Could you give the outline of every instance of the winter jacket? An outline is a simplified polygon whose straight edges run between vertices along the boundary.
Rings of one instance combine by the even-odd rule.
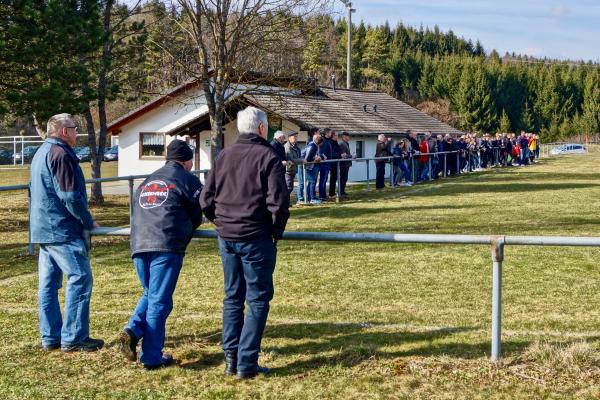
[[[80,239],[84,230],[91,230],[93,226],[93,219],[88,209],[87,195],[84,176],[79,164],[79,160],[70,146],[59,138],[49,137],[38,150],[32,160],[30,188],[31,192],[30,215],[31,241],[35,243],[58,243]]]
[[[304,159],[307,162],[306,167],[307,170],[311,170],[315,168],[315,164],[311,163],[315,160],[315,155],[316,157],[319,153],[319,148],[314,142],[310,142],[305,149],[304,154],[305,152]],[[307,164],[310,163],[312,164]]]
[[[422,140],[420,144],[420,145],[419,149],[421,153],[429,153],[429,145],[427,140]],[[422,163],[427,163],[428,161],[428,155],[422,155],[417,159]]]
[[[376,145],[376,148],[375,157],[387,157],[391,155],[388,149],[388,143],[386,142],[382,142],[378,141]],[[375,160],[376,165],[377,164],[383,164],[388,162],[388,160],[381,159],[383,160]]]
[[[352,159],[352,155],[350,151],[349,144],[342,140],[339,144],[340,150],[340,159],[344,153],[346,155],[346,159]],[[340,163],[340,167],[344,168],[348,168],[352,166],[352,161],[343,161],[341,162]]]
[[[270,236],[277,240],[282,237],[289,215],[289,196],[284,174],[284,169],[278,157],[265,139],[255,134],[240,134],[235,143],[221,151],[206,179],[206,185],[201,195],[200,203],[207,218],[215,223],[219,236],[228,241],[248,241],[259,237]]]
[[[273,139],[270,143],[271,146],[277,155],[280,159],[281,162],[286,161],[286,151],[284,145],[283,145],[275,139]]]
[[[165,165],[146,178],[136,191],[132,207],[131,238],[131,252],[133,256],[139,253],[150,252],[164,252],[185,253],[186,248],[192,237],[193,231],[200,225],[202,213],[199,203],[199,196],[202,189],[202,185],[197,177],[184,169],[182,165],[175,161],[167,161]]]
[[[301,149],[297,144],[293,145],[289,142],[287,142],[284,147],[285,151],[285,159],[288,161],[292,161],[287,163],[286,168],[286,173],[290,175],[296,175],[298,166],[297,165],[299,159],[301,159]]]

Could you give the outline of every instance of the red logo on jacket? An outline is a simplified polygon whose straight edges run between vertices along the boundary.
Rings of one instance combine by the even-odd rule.
[[[142,188],[139,198],[139,204],[142,208],[146,209],[150,209],[162,206],[168,198],[169,194],[169,189],[173,187],[173,185],[167,185],[164,181],[158,180],[147,182]]]

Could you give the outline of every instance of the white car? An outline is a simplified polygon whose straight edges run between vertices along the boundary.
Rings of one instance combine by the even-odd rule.
[[[588,152],[587,148],[584,145],[580,144],[568,143],[570,144],[564,144],[553,148],[550,152],[551,155],[570,154],[584,154]]]

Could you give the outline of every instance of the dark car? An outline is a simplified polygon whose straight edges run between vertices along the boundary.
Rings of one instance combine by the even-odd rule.
[[[9,150],[1,149],[0,150],[0,165],[12,164],[13,162],[13,152]]]
[[[22,152],[23,153],[19,152],[12,154],[11,159],[11,163],[13,158],[15,163],[21,163],[23,158],[25,163],[30,163],[33,158],[33,157],[40,146],[25,146]]]
[[[105,160],[103,161],[118,161],[118,146],[112,146],[114,147],[106,148],[105,150],[103,159]]]
[[[89,162],[91,158],[90,155],[90,151],[89,147],[81,146],[83,147],[78,147],[74,148],[74,151],[78,158],[80,162]]]

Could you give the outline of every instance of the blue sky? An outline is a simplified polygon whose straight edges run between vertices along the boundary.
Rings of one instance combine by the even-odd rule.
[[[487,51],[495,49],[502,55],[507,51],[552,58],[600,61],[600,0],[578,0],[564,1],[542,0],[504,0],[500,1],[482,0],[353,0],[353,6],[357,11],[353,15],[353,22],[362,20],[371,24],[381,24],[387,20],[392,27],[401,21],[406,25],[432,27],[437,24],[444,31],[451,29],[459,36],[475,40],[479,39]],[[336,8],[340,16],[345,16],[345,7],[338,1]]]

